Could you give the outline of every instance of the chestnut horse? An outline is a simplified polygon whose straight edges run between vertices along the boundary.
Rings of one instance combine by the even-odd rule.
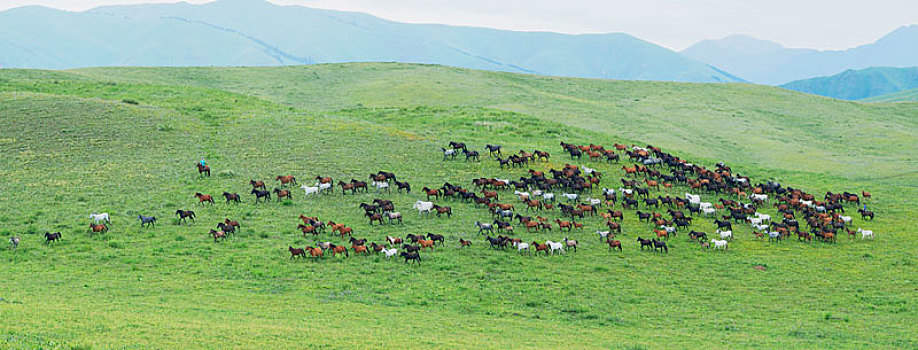
[[[280,181],[283,186],[285,186],[291,183],[297,186],[297,182],[294,176],[290,175],[287,176],[277,176],[275,180],[276,180]]]
[[[214,204],[215,202],[212,196],[208,194],[195,193],[195,197],[199,199],[199,203],[203,204],[202,205],[206,202],[211,202],[209,203]]]

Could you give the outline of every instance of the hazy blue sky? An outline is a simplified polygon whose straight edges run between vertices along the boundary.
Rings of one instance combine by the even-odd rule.
[[[365,12],[390,20],[418,23],[437,23],[479,26],[516,30],[539,30],[572,33],[625,32],[673,49],[680,50],[702,39],[718,38],[737,33],[775,41],[790,47],[805,47],[823,49],[843,49],[871,42],[902,25],[918,23],[918,0],[611,0],[270,0],[279,4],[296,4],[321,8]],[[153,2],[177,2],[173,0],[0,0],[0,10],[27,5],[40,5],[76,11],[104,5]],[[188,0],[193,3],[203,3],[211,0]]]

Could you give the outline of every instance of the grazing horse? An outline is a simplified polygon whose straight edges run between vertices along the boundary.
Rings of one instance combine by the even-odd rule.
[[[421,258],[418,252],[403,252],[399,255],[405,259],[405,264],[407,264],[409,260],[416,261],[419,265],[421,262]]]
[[[255,189],[261,188],[262,189],[266,189],[266,185],[265,185],[264,181],[258,180],[250,180],[250,185]]]
[[[147,226],[151,226],[155,227],[156,218],[155,217],[149,216],[138,215],[137,219],[141,221],[141,227]]]
[[[44,235],[46,239],[46,244],[59,240],[62,238],[62,234],[59,232],[52,233],[46,232]],[[16,245],[18,245],[18,238],[16,241]]]
[[[199,203],[203,205],[204,203],[208,202],[212,204],[216,203],[215,202],[212,196],[208,194],[196,193],[195,192],[195,197],[199,199]]]
[[[280,189],[276,188],[275,187],[274,192],[276,195],[278,203],[279,202],[283,199],[281,198],[286,198],[292,200],[292,192],[286,189]]]
[[[256,205],[259,201],[260,198],[264,202],[266,202],[271,199],[271,192],[266,190],[261,190],[253,189],[250,194],[255,194],[256,198],[255,203]]]
[[[182,223],[183,222],[187,223],[186,219],[189,218],[194,222],[195,222],[195,213],[192,211],[177,210],[175,214],[179,216],[179,220],[178,223]]]
[[[10,249],[16,249],[18,246],[21,240],[20,238],[15,236],[11,236],[9,239],[10,247]]]
[[[202,177],[206,174],[207,177],[210,177],[210,167],[206,165],[202,165],[201,163],[196,163],[197,170],[199,171],[199,175]]]
[[[306,256],[306,252],[304,249],[300,248],[293,248],[292,246],[288,246],[288,249],[291,254],[291,259],[295,257],[298,257],[303,258]]]
[[[241,197],[239,194],[233,193],[223,192],[223,196],[224,196],[226,200],[225,204],[229,204],[231,202],[235,202],[233,203],[237,204],[241,202]]]
[[[91,213],[90,218],[93,219],[93,223],[97,224],[103,222],[108,223],[106,224],[111,224],[110,218],[109,214],[104,212],[105,213]]]
[[[286,176],[278,176],[274,179],[281,182],[280,183],[282,184],[280,185],[285,186],[291,183],[294,185],[297,185],[297,182],[294,176],[290,175]]]

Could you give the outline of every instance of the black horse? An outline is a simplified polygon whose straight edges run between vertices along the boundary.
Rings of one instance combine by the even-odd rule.
[[[652,241],[655,252],[658,248],[662,254],[665,251],[668,255],[668,248],[666,242],[662,241],[658,241],[654,239]]]
[[[147,226],[151,226],[155,227],[156,218],[151,216],[148,216],[138,215],[138,220],[141,220],[141,227]]]
[[[651,240],[644,239],[640,237],[638,237],[637,240],[641,245],[640,247],[643,251],[645,247],[649,247],[653,248],[653,241]]]
[[[404,252],[400,253],[400,257],[401,255],[405,260],[405,264],[406,264],[411,260],[416,261],[419,265],[421,262],[421,258],[419,254],[419,252],[415,251],[413,252]]]
[[[264,199],[261,201],[266,202],[271,199],[271,192],[266,190],[262,190],[252,189],[251,194],[256,194],[256,199],[255,203],[257,204],[259,200],[260,199]]]
[[[222,223],[218,223],[216,227],[223,231],[227,234],[231,234],[235,235],[236,226],[232,225],[230,225],[220,222]]]
[[[59,240],[62,238],[62,234],[59,232],[52,233],[46,232],[44,235],[46,239],[46,244],[50,243],[51,242]]]
[[[496,154],[495,153],[499,156],[503,155],[502,154],[501,149],[502,146],[498,145],[491,145],[489,144],[484,147],[489,151],[489,156],[493,156]]]
[[[436,242],[439,242],[441,245],[445,243],[445,238],[443,235],[437,234],[427,233],[427,238]]]

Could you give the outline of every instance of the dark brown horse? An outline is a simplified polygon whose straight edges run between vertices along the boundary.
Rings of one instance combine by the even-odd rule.
[[[287,176],[277,176],[275,180],[280,181],[280,183],[284,186],[285,186],[291,183],[297,186],[297,182],[294,176],[290,175]]]
[[[208,177],[210,177],[210,167],[206,165],[202,165],[201,163],[196,163],[197,170],[199,171],[199,174],[202,178],[205,174]]]

